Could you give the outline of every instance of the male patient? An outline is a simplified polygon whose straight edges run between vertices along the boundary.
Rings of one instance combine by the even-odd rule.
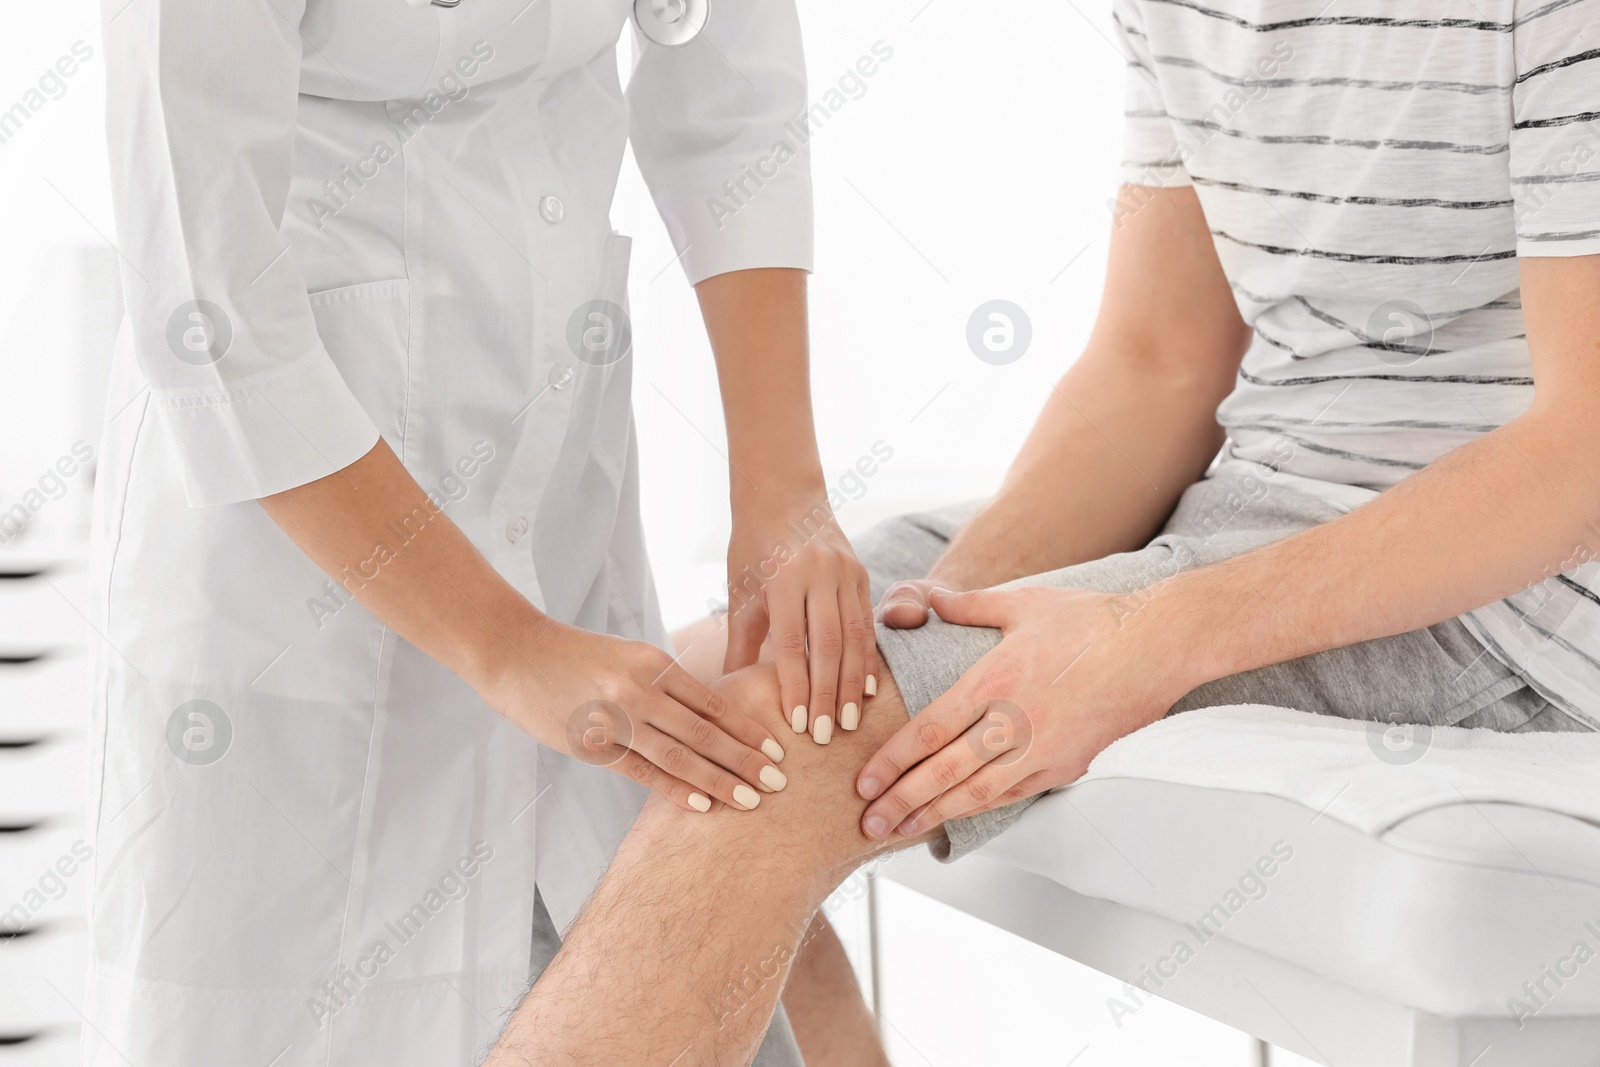
[[[1600,159],[1600,0],[1497,0],[1467,10],[1428,0],[1114,1],[1129,62],[1125,164],[1100,315],[1084,353],[1055,388],[998,494],[985,505],[908,517],[875,529],[857,547],[881,600],[879,691],[854,731],[792,753],[791,787],[752,814],[647,808],[602,888],[502,1039],[495,1062],[745,1063],[781,992],[797,1024],[829,996],[815,938],[792,963],[822,895],[871,853],[927,839],[953,858],[992,838],[1040,792],[1073,781],[1108,743],[1173,711],[1248,701],[1378,721],[1545,731],[1600,728]],[[770,669],[759,665],[721,683],[737,698],[782,723]],[[718,1011],[726,984],[751,960],[776,960],[773,977],[731,1018]],[[852,1049],[806,1050],[810,1065],[884,1062],[867,1031]],[[701,652],[717,629],[707,622],[692,637]]]

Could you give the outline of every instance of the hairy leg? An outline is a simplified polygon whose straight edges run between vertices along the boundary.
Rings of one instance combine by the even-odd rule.
[[[832,745],[791,745],[784,766],[790,785],[747,813],[719,805],[705,814],[689,813],[656,799],[647,804],[608,873],[555,958],[516,1012],[486,1063],[492,1067],[529,1064],[555,1067],[602,1062],[721,1066],[747,1063],[762,1039],[811,920],[828,892],[885,846],[863,838],[858,826],[865,804],[854,792],[854,777],[867,758],[908,718],[892,678],[884,678],[859,731],[836,733]],[[783,722],[774,670],[760,663],[718,683],[730,699],[776,726]],[[919,842],[901,839],[893,848]]]
[[[801,945],[782,999],[794,1033],[808,1067],[885,1067],[889,1064],[872,1014],[862,994],[848,956],[825,915],[819,912]],[[671,638],[680,665],[698,679],[710,685],[721,679],[728,634],[726,614],[709,615],[672,633]],[[869,708],[880,707],[880,701],[869,701]]]
[[[819,911],[793,966],[782,1000],[793,1032],[807,1067],[891,1067],[879,1036],[875,1019],[865,1000],[843,946],[823,912]]]

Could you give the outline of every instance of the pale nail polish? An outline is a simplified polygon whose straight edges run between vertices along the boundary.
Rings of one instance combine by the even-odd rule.
[[[866,818],[863,825],[864,832],[871,838],[880,839],[886,835],[887,829],[886,820],[880,816],[874,815]]]
[[[865,679],[864,686],[864,694],[868,697],[872,697],[877,695],[877,680],[874,674],[868,674]]]
[[[775,767],[767,766],[762,769],[759,776],[761,783],[770,791],[782,790],[787,784],[786,776]]]
[[[760,795],[748,785],[740,784],[733,791],[734,802],[745,810],[753,809],[760,803]]]
[[[826,715],[818,715],[815,720],[812,733],[815,743],[826,745],[830,742],[833,730],[833,721],[831,717]]]
[[[785,754],[783,748],[774,740],[769,738],[762,741],[761,746],[761,750],[767,757],[775,762],[781,762],[784,758]]]
[[[792,728],[795,733],[805,733],[807,728],[807,709],[803,704],[795,707],[791,715],[791,724]]]
[[[841,709],[839,717],[839,724],[845,731],[854,731],[859,726],[859,706],[853,702],[847,702]]]
[[[689,794],[688,802],[691,807],[700,812],[707,812],[712,804],[709,798],[697,792]]]

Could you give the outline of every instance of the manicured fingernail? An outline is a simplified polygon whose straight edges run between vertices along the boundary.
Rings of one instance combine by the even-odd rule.
[[[762,769],[759,776],[760,781],[768,790],[773,792],[783,789],[787,783],[786,776],[774,766],[767,766]]]
[[[861,780],[858,785],[858,792],[862,798],[869,801],[875,799],[881,791],[882,787],[878,779],[872,777],[868,777]]]
[[[839,724],[845,731],[854,731],[859,726],[859,706],[853,702],[848,702],[840,709]]]
[[[816,743],[825,745],[830,742],[833,731],[833,721],[831,717],[826,715],[818,715],[815,720],[812,733],[813,738]]]
[[[864,688],[864,692],[867,697],[877,696],[877,680],[874,674],[868,674],[865,679]]]
[[[863,830],[869,838],[880,839],[886,835],[888,827],[885,819],[881,816],[873,815],[867,817],[863,824]]]
[[[792,728],[795,733],[805,733],[807,728],[807,708],[803,705],[796,706],[791,714],[791,724]]]
[[[707,812],[712,804],[709,798],[697,792],[689,794],[688,802],[691,807],[700,812]]]
[[[761,750],[767,757],[775,762],[781,762],[785,756],[784,749],[774,740],[769,738],[762,741],[761,746]]]
[[[740,784],[733,789],[733,797],[736,803],[745,810],[752,810],[760,803],[760,795],[748,785]]]
[[[898,833],[904,836],[912,836],[917,833],[918,825],[918,819],[914,817],[908,819],[901,824],[898,829]]]

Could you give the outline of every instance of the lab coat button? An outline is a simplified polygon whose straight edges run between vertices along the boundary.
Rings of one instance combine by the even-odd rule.
[[[562,362],[554,364],[549,373],[548,381],[551,388],[559,391],[571,382],[574,376],[573,368],[567,363]]]
[[[530,524],[527,518],[522,515],[517,515],[508,522],[506,529],[506,535],[509,542],[516,543],[528,533]]]
[[[557,224],[563,219],[565,210],[563,200],[553,195],[546,195],[539,201],[539,211],[542,218],[549,224]]]

